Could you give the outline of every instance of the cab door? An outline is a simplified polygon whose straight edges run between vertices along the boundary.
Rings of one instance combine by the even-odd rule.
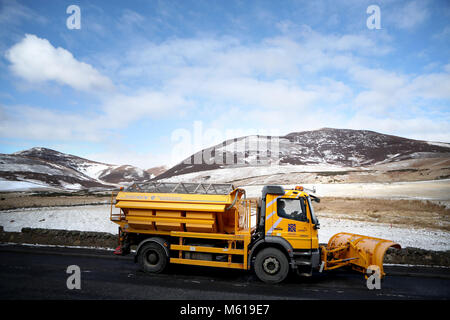
[[[268,194],[266,197],[265,221],[265,234],[269,236],[272,229],[273,223],[277,221],[275,219],[274,221],[274,216],[276,213],[277,208],[276,204],[277,200],[281,196]]]
[[[272,217],[272,224],[271,235],[283,237],[285,239],[291,244],[294,249],[311,249],[312,245],[311,223],[308,218],[307,207],[304,202],[304,197],[298,198],[278,198],[276,201],[276,212]]]

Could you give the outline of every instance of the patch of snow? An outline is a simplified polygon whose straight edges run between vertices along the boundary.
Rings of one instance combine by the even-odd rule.
[[[291,173],[302,172],[340,171],[351,171],[356,170],[353,168],[327,164],[316,164],[312,165],[283,165],[261,166],[238,167],[234,167],[196,172],[175,176],[160,180],[166,182],[181,182],[185,181],[202,182],[205,177],[209,176],[208,181],[220,182],[224,182],[242,179],[252,177]]]
[[[411,267],[417,267],[434,268],[450,268],[449,266],[431,265],[427,265],[403,264],[384,263],[383,263],[384,266],[394,266]]]
[[[394,158],[400,155],[400,153],[395,153],[397,154],[389,154],[388,153],[387,158],[390,159]]]
[[[114,166],[98,163],[87,163],[84,165],[80,165],[78,169],[80,172],[94,179],[98,179],[100,175],[106,171],[106,170],[110,170],[115,167]]]
[[[345,183],[323,184],[298,184],[310,189],[315,187],[316,191],[315,195],[322,197],[343,197],[366,198],[400,199],[421,200],[450,201],[450,179],[444,179],[440,180],[419,181],[407,182],[379,183]],[[254,185],[250,186],[241,186],[247,191],[247,197],[260,197],[263,185]],[[296,185],[282,185],[286,189],[292,189]]]
[[[39,244],[35,244],[21,243],[20,245],[22,246],[39,247],[66,248],[83,249],[90,249],[110,251],[114,251],[116,249],[104,247],[95,247],[79,246],[61,245]],[[6,242],[4,243],[0,243],[0,246],[15,245],[17,245],[17,243],[10,242]],[[133,252],[133,250],[130,251]]]
[[[319,213],[317,213],[320,225],[319,234],[319,242],[323,243],[328,242],[333,235],[340,232],[345,232],[358,234],[390,240],[400,244],[402,248],[409,247],[415,247],[430,250],[441,251],[450,250],[450,232],[431,229],[407,228],[398,227],[383,223],[368,222],[320,217]]]
[[[61,185],[64,189],[73,190],[79,190],[83,188],[83,186],[77,183],[73,184],[68,183],[61,180],[59,181]]]
[[[12,163],[0,163],[0,171],[17,172],[17,171],[28,172],[37,172],[51,175],[55,175],[62,174],[60,170],[53,168],[49,166],[41,165],[28,164]]]
[[[144,172],[145,174],[144,170],[143,170],[139,168],[135,167],[134,170],[139,177],[142,178],[144,177]]]
[[[23,181],[0,180],[0,191],[27,191],[33,189],[44,189],[51,188],[47,185],[39,184]]]
[[[433,145],[443,147],[450,148],[450,143],[436,142],[432,142],[428,141],[427,143],[430,145]]]
[[[410,154],[410,157],[414,159],[431,158],[436,157],[436,153],[430,152],[415,152]]]
[[[108,232],[108,233],[117,234],[118,226],[109,220],[110,212],[110,205],[98,205],[96,206],[53,207],[33,208],[26,208],[0,211],[0,223],[6,232],[20,232],[22,228],[26,227],[33,228],[58,229],[85,231]]]

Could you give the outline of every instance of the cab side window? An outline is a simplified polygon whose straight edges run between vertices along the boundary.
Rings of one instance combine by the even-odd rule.
[[[278,216],[289,219],[300,221],[307,221],[306,212],[305,207],[301,200],[302,199],[277,199],[277,212]]]

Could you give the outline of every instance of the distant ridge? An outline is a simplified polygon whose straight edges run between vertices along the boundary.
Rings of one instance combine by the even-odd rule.
[[[450,155],[450,144],[444,143],[436,143],[411,139],[364,130],[323,128],[316,130],[290,133],[284,136],[276,137],[280,140],[278,150],[268,150],[267,154],[261,155],[257,145],[270,146],[269,141],[275,138],[268,136],[248,136],[225,141],[222,143],[200,151],[192,155],[153,179],[155,180],[166,179],[175,176],[202,171],[235,167],[236,163],[227,164],[207,163],[196,164],[193,160],[201,158],[201,153],[210,154],[214,157],[217,152],[224,152],[224,158],[233,159],[240,157],[244,161],[239,167],[251,166],[256,156],[266,157],[268,165],[329,165],[347,167],[356,167],[400,161],[409,159],[443,157]],[[236,144],[246,145],[244,150],[231,152],[225,145]]]
[[[98,162],[82,158],[74,155],[62,153],[51,149],[39,147],[29,149],[11,154],[0,154],[0,178],[9,181],[22,181],[34,183],[40,186],[46,186],[65,189],[111,188],[132,183],[138,181],[145,181],[164,171],[164,167],[151,168],[145,171],[139,168],[129,165],[115,165]]]

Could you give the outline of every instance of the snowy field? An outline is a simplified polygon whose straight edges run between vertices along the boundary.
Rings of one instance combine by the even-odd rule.
[[[369,198],[401,199],[418,200],[450,201],[450,179],[444,179],[442,180],[437,180],[410,182],[374,183],[347,183],[325,184],[300,184],[306,188],[315,188],[317,197],[346,197]],[[258,186],[241,186],[247,191],[247,197],[261,197],[262,184]],[[284,185],[286,189],[294,187],[296,185]]]
[[[346,232],[364,235],[391,240],[400,244],[402,248],[409,247],[413,247],[431,250],[440,251],[450,250],[450,232],[443,231],[432,229],[402,228],[389,225],[391,224],[358,221],[342,219],[322,218],[318,217],[321,228],[319,230],[319,241],[322,243],[327,242],[335,234],[341,232]]]
[[[331,171],[355,171],[355,168],[328,164],[294,165],[285,164],[287,165],[257,166],[248,166],[217,169],[195,172],[174,176],[166,179],[162,179],[161,181],[168,182],[182,182],[186,181],[199,182],[205,182],[204,177],[209,175],[209,181],[213,181],[219,183],[225,183],[225,181],[231,181],[245,178],[278,174],[310,172]]]
[[[0,223],[4,228],[5,231],[20,231],[23,227],[52,229],[59,229],[85,231],[89,231],[104,232],[116,234],[118,230],[118,226],[109,220],[110,210],[110,205],[93,205],[89,206],[57,207],[28,208],[0,211]]]
[[[23,227],[57,229],[105,232],[117,234],[117,225],[109,221],[110,205],[99,205],[92,206],[55,207],[6,210],[0,212],[0,223],[4,228],[5,231],[20,231]],[[319,218],[321,227],[319,230],[319,241],[323,243],[327,242],[331,236],[339,232],[347,232],[388,239],[398,242],[403,248],[407,246],[439,251],[446,250],[450,250],[450,232],[427,229],[419,229],[392,227],[388,224],[376,223],[367,223],[360,221],[347,220],[343,219],[323,218]]]
[[[49,186],[43,184],[33,183],[29,181],[13,181],[0,179],[0,191],[4,192],[7,191],[26,191],[42,189],[49,189]]]

